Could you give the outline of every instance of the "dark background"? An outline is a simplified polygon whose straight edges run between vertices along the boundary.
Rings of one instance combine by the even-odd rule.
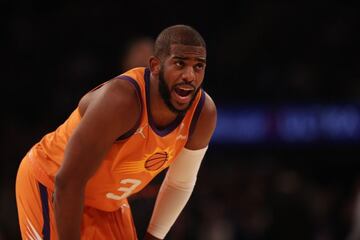
[[[0,239],[19,239],[14,192],[15,177],[18,165],[27,150],[46,133],[61,124],[75,107],[81,96],[93,87],[121,73],[120,60],[129,40],[141,36],[155,37],[165,27],[179,23],[192,25],[204,36],[208,47],[208,63],[204,88],[212,96],[219,110],[227,108],[235,112],[238,106],[270,106],[275,109],[281,106],[317,104],[328,106],[335,104],[348,104],[358,107],[360,98],[359,17],[359,7],[355,3],[340,1],[247,1],[230,2],[170,1],[136,2],[60,2],[38,3],[30,1],[3,1],[1,11],[4,20],[2,26],[2,92],[0,99],[2,104],[1,145]],[[346,239],[351,230],[359,181],[359,144],[357,140],[296,143],[278,142],[252,143],[225,142],[221,139],[211,145],[199,174],[198,182],[189,203],[169,234],[169,239],[237,239],[252,240],[275,239],[319,239],[323,240]],[[154,182],[154,189],[147,190],[133,200],[134,217],[141,237],[147,224],[158,180]]]

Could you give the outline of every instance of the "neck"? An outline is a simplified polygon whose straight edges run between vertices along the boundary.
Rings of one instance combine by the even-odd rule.
[[[168,125],[175,120],[178,115],[178,114],[171,111],[166,104],[162,98],[158,88],[158,79],[151,76],[150,81],[150,99],[151,99],[149,107],[150,107],[150,112],[152,116],[153,120],[155,124],[159,129],[164,128]]]

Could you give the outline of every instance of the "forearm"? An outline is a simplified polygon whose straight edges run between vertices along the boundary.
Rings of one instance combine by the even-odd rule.
[[[153,213],[148,229],[149,233],[156,236],[159,239],[163,239],[180,214],[182,210],[183,210],[191,195],[193,190],[193,186],[189,186],[185,189],[169,184],[169,182],[167,179],[162,185],[156,201]]]
[[[203,157],[207,148],[205,148],[198,150],[192,150],[184,149],[170,167],[161,187],[156,201],[152,217],[147,231],[152,235],[160,239],[164,238],[169,230],[188,201],[192,193],[195,184],[198,171]]]
[[[75,189],[72,187],[56,187],[54,197],[54,207],[55,217],[57,229],[59,240],[80,240],[80,230],[83,208],[84,194],[84,190],[79,188]]]

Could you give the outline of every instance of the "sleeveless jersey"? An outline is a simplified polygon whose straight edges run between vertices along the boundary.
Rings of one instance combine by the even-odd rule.
[[[205,92],[202,90],[198,92],[192,104],[186,113],[178,116],[175,120],[164,129],[158,129],[155,125],[149,108],[150,102],[149,94],[150,80],[150,73],[149,69],[141,68],[134,68],[115,78],[122,79],[129,82],[134,85],[141,100],[142,111],[137,126],[119,138],[113,145],[102,161],[101,165],[95,173],[89,180],[85,189],[85,205],[90,206],[105,211],[114,211],[120,208],[126,198],[142,189],[160,172],[169,166],[176,158],[185,145],[198,118],[205,100]],[[54,189],[54,178],[62,163],[64,156],[64,151],[67,143],[73,131],[82,119],[77,107],[65,122],[54,131],[46,135],[35,145],[31,149],[28,154],[31,163],[30,165],[35,176],[40,182],[53,191]]]

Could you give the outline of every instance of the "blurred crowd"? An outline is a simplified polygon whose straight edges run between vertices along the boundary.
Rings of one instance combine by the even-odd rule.
[[[231,240],[333,240],[358,239],[360,235],[350,236],[353,230],[357,196],[356,192],[359,188],[359,179],[355,168],[359,166],[355,158],[350,158],[340,166],[338,162],[344,155],[331,150],[326,154],[316,150],[311,150],[300,154],[295,151],[280,152],[269,154],[268,150],[254,152],[245,150],[245,154],[240,154],[231,149],[225,148],[220,153],[215,149],[206,160],[199,174],[198,183],[188,205],[171,231],[168,239]],[[151,213],[149,208],[154,200],[146,194],[143,198],[132,200],[135,219],[140,233],[145,231],[148,218],[144,218],[144,212]],[[150,187],[149,193],[156,190],[155,184]],[[140,204],[145,198],[148,205]]]
[[[358,105],[360,98],[360,64],[358,41],[359,7],[345,2],[325,1],[266,2],[268,1],[234,1],[227,4],[194,2],[190,7],[205,10],[198,13],[201,18],[187,14],[189,5],[183,4],[177,7],[177,12],[183,12],[183,17],[166,8],[166,2],[154,2],[151,7],[138,8],[134,4],[120,2],[109,5],[98,2],[84,3],[62,3],[55,7],[26,2],[22,4],[7,2],[6,22],[4,28],[6,48],[3,53],[7,63],[6,67],[2,73],[5,83],[1,97],[3,110],[0,141],[2,157],[0,172],[0,239],[19,239],[14,191],[14,183],[18,164],[25,153],[43,134],[53,129],[64,120],[83,94],[100,83],[113,77],[134,66],[146,66],[144,59],[152,53],[153,37],[165,26],[176,23],[191,24],[201,32],[208,44],[208,64],[204,88],[213,96],[218,108],[240,104],[333,103],[349,102]],[[274,148],[261,146],[211,145],[201,169],[193,196],[169,234],[168,239],[245,240],[355,240],[360,238],[360,204],[359,143],[349,145],[313,146],[298,147],[278,146]],[[131,199],[134,217],[140,236],[145,232],[162,174],[149,187]]]

